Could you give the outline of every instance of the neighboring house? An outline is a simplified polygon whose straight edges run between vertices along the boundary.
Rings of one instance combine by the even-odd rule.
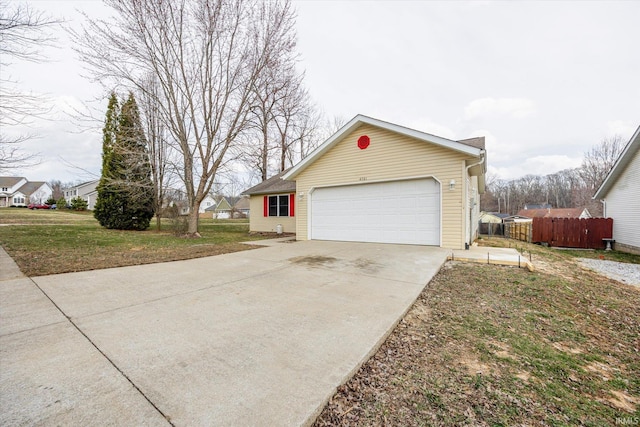
[[[505,213],[491,212],[481,212],[479,220],[479,231],[481,234],[496,235],[504,235],[504,230],[503,219],[509,216],[509,215]]]
[[[241,218],[248,217],[250,209],[249,208],[249,201],[248,197],[231,197],[221,196],[218,203],[207,208],[204,215],[201,217],[212,217],[215,219]]]
[[[239,213],[239,217],[246,217],[248,218],[250,214],[250,199],[247,197],[240,197],[236,203],[234,205],[234,210],[238,215]]]
[[[456,249],[468,247],[476,237],[479,217],[479,194],[484,192],[486,164],[483,138],[454,141],[358,114],[302,161],[284,173],[272,178],[245,192],[251,196],[251,230],[256,231],[271,231],[279,222],[287,232],[294,226],[297,240],[331,240],[430,245]]]
[[[640,180],[640,126],[634,134],[623,150],[616,162],[593,197],[595,199],[601,200],[603,204],[603,216],[613,218],[613,238],[615,242],[615,249],[632,253],[640,254],[640,191],[638,187]]]
[[[204,213],[208,210],[207,209],[211,207],[216,207],[217,203],[214,197],[209,194],[203,199],[203,200],[200,205],[199,212],[200,213]]]
[[[52,189],[46,182],[38,181],[29,181],[23,177],[0,177],[0,207],[21,206],[26,206],[31,203],[44,203],[52,196]]]
[[[504,218],[508,217],[509,215],[505,213],[489,212],[481,212],[479,221],[481,222],[479,223],[502,223]]]
[[[510,215],[506,217],[503,218],[503,223],[518,222],[532,222],[532,218],[515,214],[517,215]]]
[[[295,206],[295,199],[296,183],[293,181],[286,181],[281,178],[287,171],[278,174],[247,190],[243,194],[249,196],[249,205],[250,231],[255,232],[276,232],[277,225],[281,225],[284,232],[291,233],[295,233],[296,229]]]
[[[226,219],[231,218],[232,203],[228,201],[226,197],[221,197],[218,203],[215,207],[213,217],[219,219]]]
[[[555,209],[549,208],[543,209],[523,209],[518,212],[519,216],[530,218],[532,219],[537,217],[540,218],[591,218],[592,216],[586,208],[557,208]]]
[[[87,209],[92,210],[94,209],[98,194],[97,189],[98,183],[99,185],[99,180],[92,180],[75,186],[63,189],[63,194],[67,204],[70,205],[73,198],[79,197],[87,202]]]

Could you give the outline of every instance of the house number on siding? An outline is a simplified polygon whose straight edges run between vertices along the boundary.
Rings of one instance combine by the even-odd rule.
[[[359,181],[367,181],[367,177],[361,177],[360,176]]]

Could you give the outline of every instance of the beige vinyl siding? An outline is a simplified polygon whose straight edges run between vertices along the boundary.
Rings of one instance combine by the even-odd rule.
[[[298,194],[304,193],[303,199],[297,202],[297,239],[302,240],[308,239],[308,194],[313,186],[318,187],[421,177],[433,177],[441,183],[441,246],[449,248],[463,248],[465,241],[465,210],[463,192],[465,188],[465,161],[473,157],[449,149],[401,135],[369,125],[363,124],[351,133],[298,175],[296,181]],[[371,141],[368,148],[364,150],[358,149],[357,140],[362,135],[368,135]],[[452,179],[456,181],[455,190],[449,190],[449,184]]]
[[[616,249],[625,249],[630,252],[640,251],[640,200],[638,187],[640,182],[640,151],[637,151],[630,162],[611,188],[606,196],[606,216],[614,219],[613,228],[613,237],[616,242]],[[626,248],[622,248],[623,244]]]
[[[296,217],[265,217],[264,214],[263,195],[250,196],[250,231],[255,232],[276,232],[276,225],[281,224],[285,233],[295,233],[296,229]],[[298,205],[296,205],[294,211],[294,215],[297,215]]]

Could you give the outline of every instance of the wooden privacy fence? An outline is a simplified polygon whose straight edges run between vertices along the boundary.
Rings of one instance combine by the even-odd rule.
[[[613,219],[609,218],[590,218],[586,219],[572,218],[534,218],[532,230],[532,243],[545,243],[550,246],[559,247],[577,248],[604,249],[607,243],[602,239],[612,239]]]
[[[527,242],[531,242],[532,234],[532,222],[508,222],[504,224],[504,236],[508,238],[514,239]]]

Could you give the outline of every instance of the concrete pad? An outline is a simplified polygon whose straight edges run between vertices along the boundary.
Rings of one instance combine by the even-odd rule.
[[[104,357],[69,323],[58,323],[28,331],[0,337],[0,425],[57,425],[64,426],[113,425],[169,425],[166,421]]]
[[[0,266],[16,269],[8,275],[4,270],[0,282],[0,425],[117,425],[121,424],[138,425],[169,425],[159,413],[107,359],[77,330],[31,280],[22,275],[6,252],[0,248]]]
[[[515,266],[528,269],[530,271],[534,271],[534,266],[527,256],[520,254],[515,248],[503,248],[487,247],[473,246],[466,250],[452,250],[448,259],[457,261],[500,265]]]
[[[257,271],[261,272],[282,267],[274,261],[262,261],[241,256],[250,250],[226,255],[228,262],[219,262],[219,257],[210,257],[174,262],[152,264],[37,277],[32,278],[60,307],[70,318],[75,318],[97,313],[115,310],[119,308],[138,305],[160,299],[192,292],[237,281],[255,275]]]
[[[313,241],[280,244],[265,248],[194,260],[33,278],[100,349],[155,405],[177,425],[297,426],[311,422],[333,393],[381,343],[446,259],[448,251],[430,247]]]
[[[0,336],[11,334],[52,324],[66,322],[66,319],[34,284],[30,279],[24,277],[22,278],[0,281]]]

